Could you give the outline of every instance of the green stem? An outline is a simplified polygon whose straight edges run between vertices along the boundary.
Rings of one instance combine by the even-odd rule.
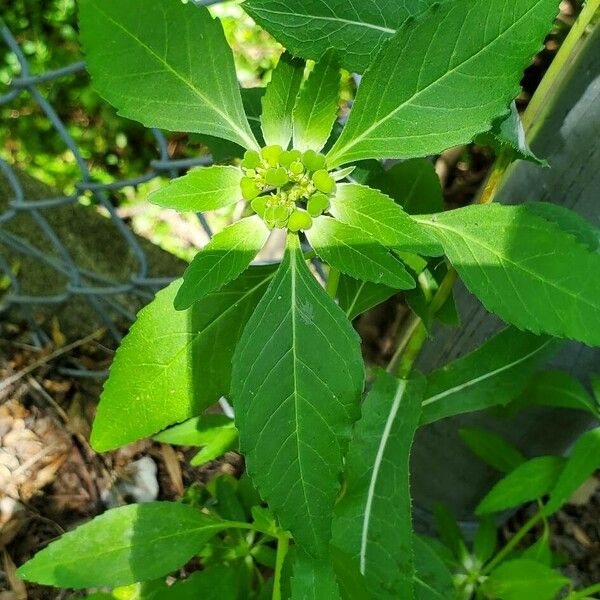
[[[545,121],[545,117],[552,108],[559,91],[571,73],[569,66],[573,63],[581,47],[589,25],[600,6],[600,0],[588,0],[574,24],[570,30],[532,97],[522,117],[523,126],[528,142],[534,139]],[[505,175],[514,162],[514,156],[511,149],[503,149],[498,156],[476,203],[485,204],[492,202],[505,179]]]
[[[481,572],[481,574],[488,574],[512,552],[529,531],[541,521],[545,520],[545,515],[543,509],[535,513],[513,536],[507,543],[484,567]]]
[[[340,271],[332,267],[330,267],[329,275],[327,281],[326,287],[326,291],[330,297],[335,299],[336,296],[341,274]]]
[[[272,600],[281,600],[282,596],[281,591],[281,576],[284,563],[289,547],[289,536],[285,533],[281,533],[278,538],[275,569],[274,574],[274,585],[273,589]]]
[[[401,332],[397,348],[387,367],[387,371],[391,373],[395,370],[395,365],[398,364],[397,373],[398,377],[404,378],[408,377],[425,341],[427,338],[427,332],[422,320],[413,313],[406,322]],[[450,296],[457,277],[456,271],[450,267],[436,292],[428,308],[429,314],[432,317],[440,310]]]
[[[567,600],[580,600],[584,599],[589,598],[592,594],[600,592],[600,582],[595,584],[581,590],[577,590],[571,593],[567,598]]]

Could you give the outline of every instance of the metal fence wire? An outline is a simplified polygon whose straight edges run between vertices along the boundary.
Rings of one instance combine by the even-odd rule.
[[[57,294],[33,296],[23,292],[18,276],[4,258],[0,255],[0,276],[4,275],[10,283],[8,291],[0,300],[0,314],[11,308],[16,309],[29,323],[33,343],[41,347],[49,342],[49,337],[34,317],[33,306],[38,305],[59,305],[77,296],[85,299],[117,343],[123,335],[115,322],[115,315],[130,322],[136,317],[118,299],[124,294],[133,294],[142,302],[148,302],[157,290],[169,283],[171,279],[150,277],[147,258],[137,238],[118,214],[110,196],[125,187],[138,185],[160,176],[175,177],[184,169],[213,162],[211,156],[174,160],[170,158],[167,141],[163,133],[156,129],[151,130],[157,145],[157,157],[149,163],[147,172],[136,177],[105,183],[95,182],[90,174],[89,166],[67,128],[52,105],[37,88],[41,84],[55,81],[85,69],[85,62],[79,62],[40,74],[32,74],[23,51],[6,25],[0,21],[0,38],[16,56],[21,72],[8,86],[8,91],[0,96],[0,105],[8,105],[23,94],[29,94],[31,99],[41,110],[74,158],[81,176],[75,184],[75,193],[39,199],[28,199],[24,188],[12,167],[0,158],[0,171],[10,185],[11,193],[6,209],[0,213],[0,241],[14,253],[38,260],[67,282]],[[57,207],[77,203],[84,192],[90,193],[97,205],[105,209],[116,234],[122,237],[130,247],[137,264],[126,280],[115,281],[103,274],[79,267],[64,243],[43,214]],[[55,253],[43,252],[28,241],[8,231],[4,226],[25,210],[46,241],[50,243]],[[200,223],[210,237],[211,231],[207,221],[199,214]],[[218,0],[193,0],[196,5],[216,4]],[[87,374],[83,368],[80,374]]]

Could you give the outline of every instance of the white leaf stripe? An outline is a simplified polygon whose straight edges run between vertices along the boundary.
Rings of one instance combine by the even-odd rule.
[[[374,464],[369,483],[366,500],[361,537],[361,545],[359,557],[361,573],[364,575],[366,570],[366,562],[367,546],[369,539],[369,527],[372,510],[373,501],[383,458],[394,422],[396,418],[407,383],[407,380],[398,380],[396,392],[391,405],[389,414],[378,446]]]
[[[550,346],[554,340],[548,339],[538,347],[519,358],[496,369],[488,372],[444,391],[427,398],[423,400],[422,405],[424,407],[432,404],[446,397],[474,386],[513,368],[538,354]]]

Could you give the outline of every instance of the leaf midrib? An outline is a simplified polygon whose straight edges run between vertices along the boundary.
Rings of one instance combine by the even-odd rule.
[[[383,118],[375,122],[361,134],[354,136],[351,142],[346,144],[340,148],[333,154],[328,157],[331,162],[335,164],[339,156],[346,153],[360,142],[374,130],[390,119],[404,107],[418,98],[436,84],[442,83],[447,77],[468,63],[493,46],[496,42],[507,34],[523,20],[528,17],[530,12],[534,11],[539,6],[539,1],[520,17],[512,23],[495,38],[466,59],[456,65],[441,76],[408,98]]]
[[[250,10],[254,10],[258,13],[264,13],[278,15],[285,17],[294,16],[331,22],[339,22],[348,25],[355,26],[360,28],[371,29],[392,35],[396,33],[397,29],[387,27],[364,21],[356,21],[349,19],[344,19],[311,14],[306,14],[286,12],[265,8],[255,8],[250,3]]]
[[[484,243],[480,238],[469,235],[463,230],[457,229],[438,221],[434,222],[430,220],[417,218],[416,220],[424,225],[436,228],[445,229],[454,233],[459,237],[474,243],[488,251],[496,257],[500,263],[508,263],[517,270],[520,270],[540,282],[561,292],[570,297],[587,305],[595,311],[600,310],[600,306],[593,303],[584,296],[578,295],[568,289],[556,284],[555,280],[544,279],[535,271],[526,268],[520,263],[515,262],[506,256],[500,253],[492,247]],[[477,267],[482,269],[481,265],[477,262]]]
[[[95,9],[102,14],[110,23],[114,25],[142,47],[146,52],[184,84],[199,98],[224,119],[245,142],[248,148],[258,149],[257,143],[226,114],[208,99],[205,95],[200,92],[191,81],[179,73],[152,49],[139,38],[114,19],[94,2]]]

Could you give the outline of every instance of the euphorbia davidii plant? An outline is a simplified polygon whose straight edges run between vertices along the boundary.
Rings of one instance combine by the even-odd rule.
[[[117,508],[53,545],[22,569],[23,575],[35,581],[72,587],[115,586],[159,578],[182,566],[214,536],[229,529],[252,529],[278,541],[272,597],[281,598],[291,577],[284,564],[293,538],[291,594],[294,598],[366,597],[381,598],[427,598],[431,586],[416,574],[431,553],[412,532],[408,463],[411,441],[419,424],[509,401],[524,389],[532,372],[559,344],[541,333],[596,344],[600,343],[599,258],[591,227],[570,212],[541,204],[511,206],[477,205],[442,213],[436,197],[411,198],[400,188],[394,198],[359,181],[353,167],[369,172],[372,159],[412,159],[434,154],[483,134],[516,155],[536,160],[522,143],[514,104],[522,72],[540,46],[558,11],[558,0],[458,0],[393,8],[396,22],[369,52],[371,58],[342,131],[332,134],[339,113],[340,66],[361,69],[365,46],[340,46],[314,34],[314,66],[285,52],[263,94],[259,128],[250,126],[221,24],[207,10],[175,0],[80,0],[82,37],[95,87],[125,116],[153,127],[204,134],[230,141],[242,148],[241,161],[196,169],[150,196],[153,203],[183,211],[212,211],[246,200],[244,217],[216,234],[192,262],[183,277],[164,290],[139,315],[117,353],[100,402],[92,436],[93,447],[102,452],[153,434],[180,444],[195,438],[211,448],[196,463],[215,457],[238,443],[252,481],[278,522],[259,517],[252,523],[216,518],[180,504]],[[435,315],[452,309],[451,289],[456,273],[486,307],[511,325],[471,355],[425,377],[411,372],[416,354]],[[387,372],[378,372],[364,401],[365,375],[359,337],[348,320],[403,289],[414,312],[413,325]],[[287,231],[284,257],[279,265],[250,266],[274,228]],[[203,411],[224,396],[233,402],[236,423],[202,430]],[[325,290],[308,265],[316,256],[329,270]],[[250,12],[264,10],[269,0],[249,0]],[[100,540],[102,527],[110,528],[115,541]],[[291,48],[302,55],[306,39]],[[430,164],[423,161],[416,163],[429,174]]]

